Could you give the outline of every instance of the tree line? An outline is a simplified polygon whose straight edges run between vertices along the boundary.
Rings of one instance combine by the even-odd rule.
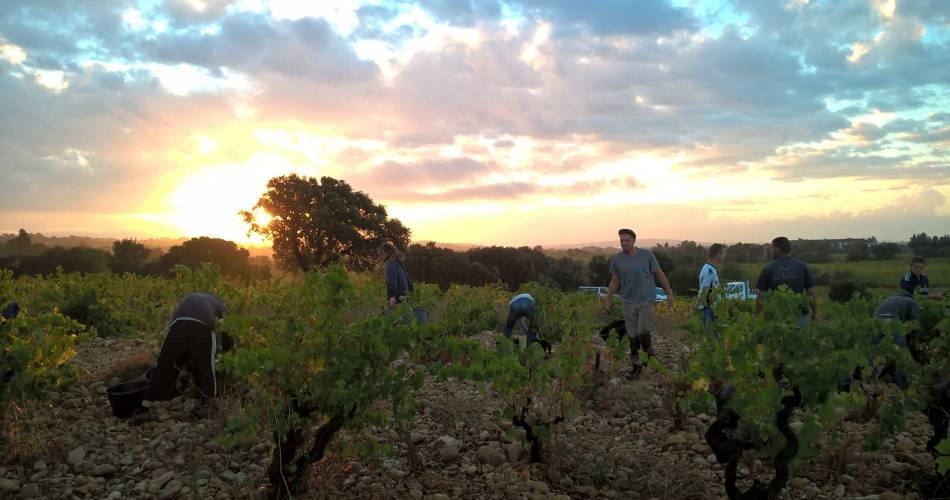
[[[386,208],[342,180],[326,177],[318,178],[289,175],[272,178],[256,204],[242,214],[251,231],[271,240],[275,265],[288,272],[305,272],[338,263],[355,272],[373,271],[379,264],[377,250],[382,242],[390,241],[405,251],[407,268],[415,280],[437,284],[445,290],[451,283],[478,285],[500,282],[511,289],[531,280],[569,291],[581,285],[606,286],[609,281],[609,261],[616,249],[604,249],[600,252],[572,251],[565,257],[552,257],[543,248],[490,246],[458,251],[429,244],[410,244],[412,232],[397,219],[389,217]],[[270,276],[269,264],[252,260],[248,251],[227,240],[206,237],[192,238],[160,255],[134,240],[115,241],[111,252],[84,247],[64,248],[35,244],[22,228],[16,237],[0,245],[0,266],[13,270],[15,274],[49,274],[60,268],[68,272],[104,272],[167,275],[179,264],[194,267],[203,262],[216,262],[224,275],[246,278]],[[873,237],[865,239],[797,240],[793,243],[793,255],[809,263],[832,262],[834,254],[845,253],[847,261],[894,259],[903,249],[898,243],[879,242]],[[665,244],[652,248],[677,294],[689,293],[695,288],[698,271],[706,259],[706,247],[688,239],[675,245]],[[740,277],[739,263],[765,262],[768,258],[767,244],[737,243],[727,247],[727,259],[719,273],[727,278]],[[925,256],[950,255],[950,235],[940,237],[914,234],[908,246],[917,254]],[[261,209],[272,217],[265,223],[258,223],[255,213]]]
[[[172,274],[177,264],[195,268],[204,262],[212,262],[218,265],[223,275],[244,279],[270,277],[270,268],[267,262],[258,262],[250,257],[249,251],[228,240],[206,237],[197,237],[171,247],[164,253],[149,248],[134,239],[122,239],[114,242],[111,251],[85,247],[52,247],[32,242],[31,237],[24,229],[20,229],[16,237],[0,244],[0,268],[10,269],[16,275],[49,275],[61,269],[65,272],[94,273],[105,273],[167,276]]]

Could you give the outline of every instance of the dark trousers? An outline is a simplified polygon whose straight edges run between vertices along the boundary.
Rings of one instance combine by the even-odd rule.
[[[209,398],[215,395],[216,384],[214,370],[215,339],[211,328],[197,321],[179,320],[172,324],[162,345],[157,364],[151,375],[143,399],[147,401],[167,401],[181,394],[177,384],[180,372],[184,368],[190,372],[196,385],[204,397]]]
[[[611,331],[617,331],[618,340],[626,336],[628,337],[630,349],[630,359],[635,369],[640,367],[639,351],[642,350],[649,356],[655,356],[655,352],[652,346],[652,335],[638,335],[630,336],[627,331],[625,319],[621,319],[612,322],[601,329],[600,335],[606,342],[609,338]]]

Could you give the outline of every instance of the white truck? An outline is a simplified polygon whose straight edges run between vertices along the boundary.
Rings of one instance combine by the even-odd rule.
[[[755,300],[757,297],[757,291],[751,288],[750,287],[748,281],[737,281],[733,282],[726,283],[725,293],[725,297],[730,299],[746,301],[751,300]]]

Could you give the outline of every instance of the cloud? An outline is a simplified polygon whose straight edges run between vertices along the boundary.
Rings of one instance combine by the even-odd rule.
[[[190,148],[195,134],[221,132],[221,149],[213,161],[241,163],[261,147],[307,167],[336,168],[362,188],[391,200],[428,204],[484,200],[535,203],[543,199],[592,200],[618,190],[650,190],[657,182],[592,178],[599,167],[645,156],[669,163],[670,183],[715,178],[764,183],[756,189],[779,192],[805,180],[851,178],[869,182],[946,185],[950,168],[947,163],[950,56],[946,41],[932,34],[945,30],[948,6],[942,1],[900,2],[892,14],[865,0],[800,3],[737,0],[709,15],[701,2],[592,2],[519,0],[514,2],[421,0],[413,4],[388,3],[358,7],[353,16],[360,23],[351,32],[320,16],[278,20],[266,9],[255,12],[228,1],[206,1],[200,9],[183,0],[143,3],[132,18],[126,2],[48,0],[41,2],[0,2],[0,42],[26,54],[19,63],[0,59],[0,92],[5,104],[0,120],[0,150],[9,182],[0,188],[0,207],[36,210],[111,210],[146,199],[160,177],[199,163]],[[332,154],[301,147],[287,152],[256,143],[253,129],[318,130],[352,145]],[[61,84],[38,81],[41,74],[62,76]],[[355,147],[360,140],[380,144],[373,148]],[[855,58],[856,43],[868,50]],[[807,194],[828,195],[826,188]]]
[[[513,3],[543,19],[550,19],[555,22],[559,30],[571,35],[577,36],[572,28],[581,25],[597,35],[662,35],[678,30],[692,30],[696,28],[695,21],[687,9],[674,7],[668,0],[643,0],[635,2],[629,2],[621,0],[611,0],[595,2],[578,2],[571,0],[521,0]]]

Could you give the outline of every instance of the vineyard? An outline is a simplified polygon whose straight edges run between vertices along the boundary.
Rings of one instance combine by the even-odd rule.
[[[804,297],[787,292],[770,294],[759,317],[750,304],[719,299],[715,331],[703,332],[686,299],[656,308],[653,342],[658,355],[635,381],[624,377],[630,366],[627,339],[597,334],[612,318],[595,296],[562,292],[534,282],[518,288],[535,296],[539,309],[531,323],[552,349],[506,340],[498,333],[512,292],[498,286],[419,286],[407,302],[388,312],[383,306],[386,287],[377,277],[330,267],[300,279],[240,284],[223,279],[214,267],[178,268],[175,278],[64,274],[16,278],[0,273],[0,302],[18,301],[23,311],[0,324],[1,423],[0,497],[23,498],[740,498],[950,498],[945,474],[950,465],[948,368],[950,301],[924,301],[921,321],[902,325],[873,319],[875,303],[858,297],[844,304],[822,304],[823,320],[799,326]],[[115,383],[139,378],[155,359],[170,312],[183,294],[210,291],[223,299],[229,310],[220,327],[235,339],[235,349],[218,355],[218,396],[209,412],[192,394],[155,406],[156,419],[136,428],[112,416],[104,389]],[[425,325],[411,321],[414,307],[430,312]],[[907,334],[909,350],[886,340]]]

